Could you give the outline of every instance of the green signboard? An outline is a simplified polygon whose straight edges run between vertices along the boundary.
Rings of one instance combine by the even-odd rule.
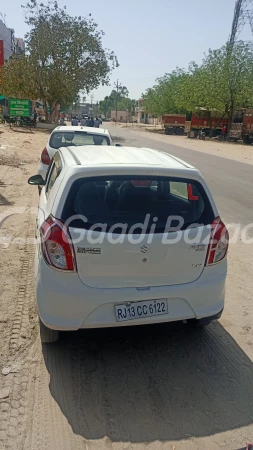
[[[9,104],[10,116],[13,117],[19,116],[28,117],[30,116],[30,100],[26,100],[10,98],[9,100]]]

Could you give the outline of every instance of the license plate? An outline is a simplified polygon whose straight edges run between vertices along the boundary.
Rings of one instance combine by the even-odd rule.
[[[150,317],[167,314],[168,312],[168,306],[167,299],[162,299],[160,300],[155,300],[136,302],[127,304],[117,305],[115,307],[116,321],[118,322]]]

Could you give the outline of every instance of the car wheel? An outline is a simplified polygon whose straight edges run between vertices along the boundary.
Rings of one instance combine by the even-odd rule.
[[[250,140],[249,136],[248,135],[244,135],[243,138],[243,144],[248,145],[251,143]]]
[[[203,318],[201,319],[193,319],[188,322],[189,326],[192,328],[202,328],[207,326],[213,321],[209,318]]]
[[[39,319],[40,333],[41,342],[44,343],[50,343],[58,341],[59,337],[59,331],[54,330],[50,329],[43,324],[43,322]]]

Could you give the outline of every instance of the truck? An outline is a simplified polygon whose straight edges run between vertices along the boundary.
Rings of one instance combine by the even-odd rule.
[[[197,138],[200,132],[200,131],[204,132],[206,136],[210,136],[212,129],[212,137],[216,137],[220,135],[221,131],[224,126],[228,126],[228,117],[222,117],[218,111],[213,111],[211,112],[202,107],[198,112],[192,113],[190,130],[188,133],[188,138]]]
[[[195,112],[191,114],[191,121],[186,120],[186,115],[180,114],[165,114],[162,118],[162,123],[165,129],[165,133],[168,135],[176,134],[177,135],[182,135],[186,134],[190,138],[197,138],[200,134],[201,131],[204,132],[205,136],[210,136],[212,129],[212,136],[215,137],[219,136],[223,127],[228,125],[228,118],[223,116],[217,111],[211,111],[211,112],[204,108],[200,108]]]
[[[174,135],[172,134],[180,135],[184,135],[185,131],[186,119],[186,115],[182,114],[165,114],[162,118],[162,123],[165,129],[165,134],[168,135]]]
[[[242,139],[244,144],[248,145],[253,143],[253,109],[248,109],[239,109],[235,111],[233,117],[229,133],[229,139],[236,141]]]

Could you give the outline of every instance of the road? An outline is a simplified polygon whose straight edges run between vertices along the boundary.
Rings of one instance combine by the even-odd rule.
[[[14,246],[8,247],[3,255],[4,263],[0,273],[3,289],[2,310],[10,304],[10,312],[15,315],[13,299],[18,291],[18,304],[23,307],[22,331],[17,349],[9,344],[11,352],[4,350],[3,362],[17,368],[16,373],[10,373],[4,380],[10,391],[9,401],[0,404],[0,420],[5,417],[6,427],[0,433],[0,449],[35,450],[161,450],[204,450],[217,449],[234,450],[244,448],[246,443],[253,440],[253,346],[252,329],[253,319],[252,296],[253,287],[252,272],[252,245],[246,245],[240,241],[230,246],[226,306],[221,320],[200,331],[190,331],[181,324],[146,327],[126,328],[119,330],[93,330],[74,333],[63,333],[59,342],[48,346],[40,344],[31,287],[33,260],[31,249],[19,247],[19,254]],[[207,181],[215,198],[222,216],[228,222],[239,222],[245,225],[252,221],[252,190],[253,184],[252,165],[246,164],[169,144],[154,137],[109,125],[109,129],[116,140],[124,145],[145,146],[168,152],[188,161],[200,169]],[[0,175],[4,182],[4,189],[0,188],[4,204],[19,205],[19,196],[29,205],[37,205],[37,193],[24,183],[26,178],[34,172],[36,166],[27,157],[25,169],[14,169],[0,170]],[[19,225],[29,235],[33,234],[34,218],[27,223],[21,215]],[[2,320],[0,315],[0,331],[4,337],[5,324],[12,323],[12,318]],[[16,341],[17,332],[13,325],[10,342]],[[5,284],[8,277],[12,277],[7,293]],[[11,176],[13,186],[9,188],[8,181]],[[33,148],[32,158],[38,154]],[[42,138],[39,150],[43,149]]]
[[[121,143],[123,145],[127,145],[139,147],[147,147],[170,153],[188,162],[200,170],[208,183],[211,189],[219,210],[221,211],[224,218],[228,223],[236,221],[245,225],[252,222],[252,210],[253,202],[252,198],[253,186],[253,177],[252,166],[235,161],[179,147],[175,145],[165,143],[147,137],[141,133],[132,132],[128,129],[107,125],[107,127],[114,138],[115,142]]]

